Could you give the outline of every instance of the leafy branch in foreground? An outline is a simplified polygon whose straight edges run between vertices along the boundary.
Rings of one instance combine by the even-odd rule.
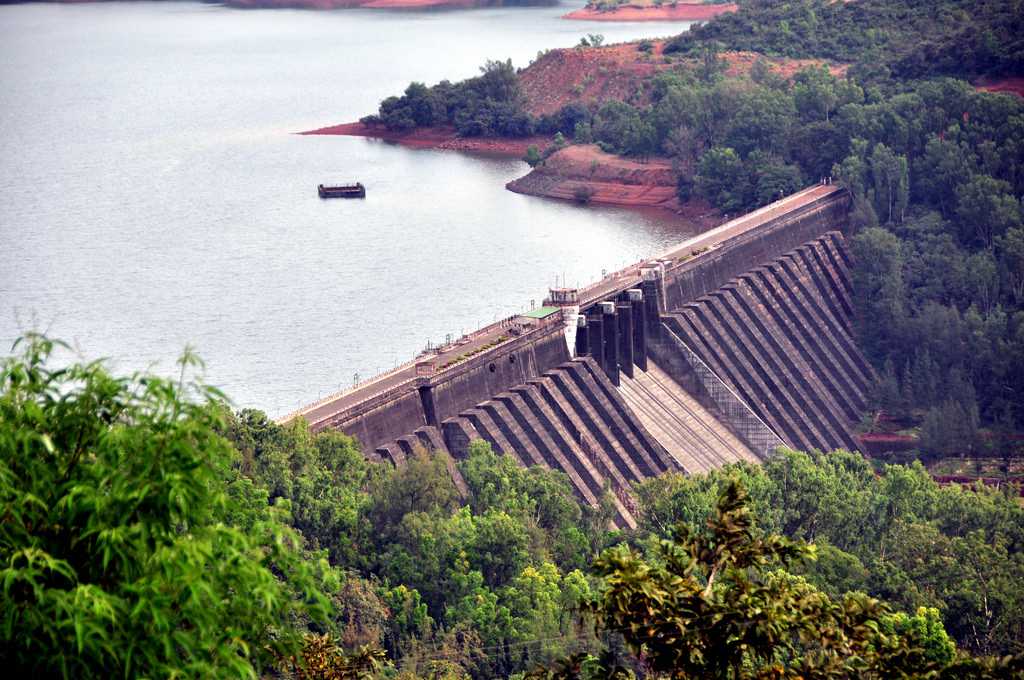
[[[61,344],[37,334],[20,340],[21,354],[0,363],[0,664],[12,675],[30,677],[255,677],[275,659],[295,654],[303,643],[298,621],[324,620],[327,607],[313,562],[302,560],[299,535],[284,524],[283,508],[270,508],[245,533],[223,522],[231,508],[223,490],[235,452],[219,433],[223,411],[218,405],[219,393],[200,384],[143,375],[115,377],[98,361],[54,368],[53,353]],[[182,360],[183,375],[195,366],[188,354]]]
[[[954,647],[938,621],[937,611],[921,610],[916,617],[891,614],[883,603],[860,593],[847,594],[841,601],[834,601],[800,577],[783,570],[797,561],[814,558],[814,547],[776,535],[758,535],[743,487],[733,480],[724,489],[704,532],[692,533],[680,523],[672,540],[659,540],[646,558],[624,544],[607,550],[593,564],[604,580],[603,591],[591,606],[600,629],[619,635],[636,658],[624,661],[608,651],[598,657],[577,654],[551,669],[537,669],[529,678],[630,678],[635,667],[649,677],[673,678],[915,678],[1014,677],[1024,670],[1022,656],[995,661],[954,657]]]

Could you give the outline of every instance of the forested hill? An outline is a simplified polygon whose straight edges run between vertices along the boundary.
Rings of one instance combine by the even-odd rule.
[[[916,78],[938,75],[973,77],[984,75],[1018,75],[1024,73],[1024,4],[1019,0],[854,0],[840,3],[833,0],[798,0],[784,3],[771,0],[746,0],[738,13],[722,16],[677,37],[665,51],[692,51],[711,41],[719,41],[730,48],[790,57],[816,57],[854,63],[853,75],[858,78]]]

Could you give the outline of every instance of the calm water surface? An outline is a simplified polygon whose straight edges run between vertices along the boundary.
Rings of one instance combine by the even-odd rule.
[[[577,206],[511,194],[502,185],[527,171],[525,163],[439,151],[415,151],[361,138],[296,136],[294,132],[358,118],[414,80],[433,82],[472,76],[486,58],[508,58],[523,67],[543,48],[571,46],[585,33],[601,31],[610,42],[677,33],[682,24],[587,24],[557,18],[574,5],[451,12],[243,11],[196,3],[0,6],[0,355],[25,328],[43,328],[76,344],[87,357],[112,356],[121,371],[148,367],[167,372],[185,344],[193,344],[207,363],[206,379],[224,389],[239,406],[254,406],[278,415],[411,357],[425,346],[539,302],[556,275],[574,284],[654,253],[690,233],[688,226],[665,216]],[[319,181],[362,180],[370,190],[365,201],[320,201],[314,190]]]

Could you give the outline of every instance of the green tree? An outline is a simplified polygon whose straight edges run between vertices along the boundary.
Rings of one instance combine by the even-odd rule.
[[[542,162],[543,159],[536,145],[532,144],[528,146],[525,156],[523,160],[532,167],[535,167]]]
[[[887,223],[902,223],[909,200],[909,178],[908,163],[906,157],[895,153],[882,143],[875,146],[870,159],[870,165],[875,197],[876,214],[885,217]]]
[[[776,535],[759,536],[742,487],[733,481],[726,486],[704,531],[694,533],[680,524],[673,540],[660,540],[649,559],[622,545],[605,552],[594,566],[605,582],[592,608],[601,627],[618,632],[649,673],[657,677],[679,678],[856,677],[866,678],[919,677],[942,664],[927,657],[942,648],[932,627],[911,625],[894,619],[885,633],[888,612],[884,604],[860,594],[851,594],[836,603],[802,579],[777,569],[814,555],[812,548]],[[583,658],[562,672],[538,671],[534,677],[582,677]],[[591,657],[590,666],[605,666],[591,677],[629,677]]]
[[[836,90],[836,80],[824,65],[820,65],[801,70],[794,76],[793,95],[797,109],[806,120],[812,120],[816,118],[823,118],[827,122],[839,99]]]
[[[148,376],[115,377],[99,362],[54,366],[55,341],[31,334],[21,341],[22,355],[5,359],[0,370],[0,550],[1,657],[7,672],[19,676],[109,677],[144,676],[254,677],[276,659],[297,652],[302,638],[293,622],[312,615],[323,622],[328,607],[311,565],[301,558],[301,537],[283,525],[280,512],[268,513],[243,532],[222,522],[231,510],[223,487],[236,453],[218,432],[224,426],[218,392],[203,385]],[[188,352],[181,360],[182,379],[196,363]]]
[[[375,480],[371,490],[371,504],[367,512],[379,542],[386,542],[397,529],[406,516],[412,513],[448,515],[459,506],[458,492],[448,470],[449,457],[443,452],[429,453],[420,449],[408,458],[405,465],[379,480]]]
[[[851,141],[852,153],[846,157],[843,161],[832,166],[831,173],[840,184],[850,191],[852,203],[849,219],[852,227],[856,230],[878,226],[878,217],[869,194],[870,182],[870,166],[867,159],[868,142],[862,139],[855,139]]]
[[[978,175],[957,188],[957,215],[961,225],[961,236],[965,241],[976,240],[986,247],[992,246],[995,240],[1005,234],[1011,229],[1022,227],[1022,216],[1020,202],[1011,192],[1011,187],[1007,182],[984,175]]]
[[[900,240],[894,235],[884,229],[875,227],[862,230],[852,241],[852,250],[857,263],[853,273],[857,324],[862,345],[870,357],[886,357],[896,341],[895,334],[904,318],[905,289],[903,279],[903,258]]]
[[[792,96],[787,93],[763,87],[755,87],[748,90],[740,90],[735,107],[729,112],[724,145],[732,148],[744,158],[757,148],[767,152],[780,153],[783,149],[785,138],[794,121],[795,113]]]
[[[969,180],[972,174],[973,160],[967,147],[955,141],[956,131],[950,131],[949,138],[934,136],[927,141],[923,158],[919,160],[915,174],[916,184],[915,191],[919,192],[922,198],[939,208],[945,217],[951,216],[956,203],[956,191],[959,185]]]
[[[731,148],[716,147],[708,150],[701,158],[696,179],[697,185],[701,192],[713,205],[726,212],[735,212],[743,207],[747,189],[745,168],[739,155]]]
[[[1007,286],[1011,293],[1015,302],[1019,304],[1024,301],[1024,228],[1011,228],[997,241],[1004,275],[1007,281]]]

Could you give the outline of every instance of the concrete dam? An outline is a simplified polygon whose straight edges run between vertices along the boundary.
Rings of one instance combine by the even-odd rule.
[[[686,241],[657,258],[632,265],[585,288],[553,288],[541,308],[488,326],[342,393],[306,407],[282,420],[303,416],[314,431],[334,427],[358,439],[367,455],[401,465],[418,447],[447,451],[455,460],[466,456],[471,440],[480,439],[524,465],[543,465],[566,473],[581,500],[596,507],[606,489],[611,489],[620,526],[636,526],[631,484],[668,471],[703,472],[736,461],[762,462],[781,444],[802,449],[859,448],[853,428],[863,410],[872,372],[852,336],[850,259],[843,233],[847,225],[848,196],[834,185],[814,186]]]

